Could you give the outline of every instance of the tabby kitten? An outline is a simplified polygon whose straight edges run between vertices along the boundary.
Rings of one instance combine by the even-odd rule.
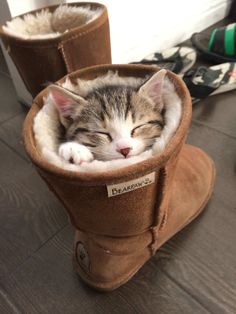
[[[80,164],[83,162],[89,162],[95,159],[104,161],[123,158],[127,158],[138,155],[144,151],[150,149],[154,143],[157,137],[161,134],[164,124],[162,112],[163,107],[162,98],[162,89],[164,78],[166,71],[162,70],[155,74],[140,86],[124,85],[111,85],[95,88],[85,98],[57,85],[50,86],[50,93],[54,103],[58,111],[60,120],[65,129],[65,142],[59,145],[59,155],[65,160],[75,164]]]

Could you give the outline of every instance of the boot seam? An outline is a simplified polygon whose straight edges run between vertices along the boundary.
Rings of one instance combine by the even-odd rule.
[[[70,63],[69,58],[67,58],[65,50],[64,45],[71,41],[84,36],[103,26],[109,20],[106,18],[104,18],[104,21],[102,21],[90,29],[87,30],[74,35],[64,40],[60,40],[62,41],[58,44],[58,50],[60,50],[64,61],[68,72],[70,72],[74,70],[69,68],[71,68],[71,67]]]

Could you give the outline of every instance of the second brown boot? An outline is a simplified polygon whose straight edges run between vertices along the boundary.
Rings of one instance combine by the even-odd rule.
[[[21,15],[15,18],[6,25],[0,26],[0,35],[7,50],[19,72],[19,73],[25,84],[27,89],[34,98],[45,86],[49,82],[53,82],[59,79],[68,73],[88,66],[111,63],[111,54],[109,25],[107,9],[104,5],[96,3],[87,3],[80,2],[61,6],[50,6]],[[75,8],[79,9],[78,13]]]

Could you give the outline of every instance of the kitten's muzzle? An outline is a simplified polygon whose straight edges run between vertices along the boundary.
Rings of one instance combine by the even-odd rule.
[[[127,156],[131,150],[133,148],[129,147],[125,147],[127,148],[117,149],[117,153],[118,152],[124,156],[124,157],[128,157]]]

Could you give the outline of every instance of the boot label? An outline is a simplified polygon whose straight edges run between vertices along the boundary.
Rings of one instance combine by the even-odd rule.
[[[151,184],[155,182],[155,172],[153,172],[149,174],[134,180],[129,181],[122,183],[112,185],[108,185],[107,188],[108,193],[108,197],[112,197],[138,189]]]

